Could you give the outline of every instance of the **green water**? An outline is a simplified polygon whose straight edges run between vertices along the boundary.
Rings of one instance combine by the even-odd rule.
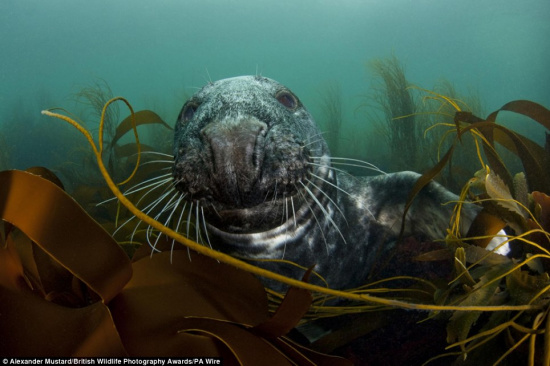
[[[65,158],[63,150],[54,146],[70,138],[56,127],[41,127],[36,125],[56,122],[41,119],[38,112],[44,107],[62,106],[78,113],[82,106],[74,103],[74,93],[100,78],[107,81],[114,94],[126,96],[136,109],[153,108],[172,125],[186,97],[209,81],[244,74],[260,74],[277,80],[291,88],[319,121],[323,119],[320,96],[328,83],[338,84],[342,93],[343,125],[342,139],[348,146],[351,139],[367,143],[373,128],[370,115],[376,111],[362,106],[371,91],[373,75],[365,65],[371,60],[394,55],[404,64],[407,80],[428,89],[443,78],[452,82],[459,91],[475,90],[482,97],[485,110],[490,113],[512,99],[529,99],[549,107],[550,63],[550,2],[543,0],[437,1],[433,0],[399,1],[370,0],[316,1],[193,0],[177,1],[1,0],[0,5],[0,128],[8,138],[3,147],[11,152],[10,166],[22,168],[32,165],[55,165]],[[514,126],[542,142],[543,132],[520,120]],[[359,154],[367,154],[368,149],[361,145]]]

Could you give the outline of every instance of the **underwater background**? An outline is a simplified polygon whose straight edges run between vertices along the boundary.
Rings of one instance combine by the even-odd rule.
[[[219,331],[234,322],[224,342],[236,340],[248,346],[234,355],[270,360],[274,357],[304,356],[298,352],[264,351],[267,340],[278,341],[300,321],[334,320],[334,331],[309,345],[317,351],[340,355],[361,364],[408,365],[450,365],[480,365],[498,363],[508,365],[550,363],[550,110],[550,2],[546,0],[417,0],[411,1],[363,0],[317,1],[199,0],[163,1],[123,0],[0,0],[0,207],[0,315],[0,354],[23,355],[27,353],[70,355],[156,355],[178,351],[196,353],[196,343],[173,337],[172,326],[185,317],[215,320]],[[260,282],[249,274],[178,246],[161,230],[144,229],[134,213],[118,204],[97,165],[104,168],[145,213],[167,224],[175,220],[173,199],[149,193],[169,182],[174,124],[184,101],[209,81],[246,74],[261,74],[287,85],[313,114],[334,155],[374,163],[385,171],[414,170],[424,174],[418,181],[424,185],[432,178],[484,208],[464,240],[457,235],[459,216],[451,222],[444,242],[426,243],[406,237],[380,263],[396,273],[422,274],[412,288],[401,284],[402,277],[387,278],[347,292],[345,298],[359,300],[358,306],[325,307],[327,292],[292,294],[284,329],[253,331],[244,338],[241,330],[255,324],[263,329],[283,297],[265,291]],[[104,104],[115,95],[127,98],[135,110],[143,155],[137,156],[126,107],[122,102],[110,104],[103,119],[105,144],[97,156],[84,136],[66,122],[82,125],[98,141],[100,115]],[[513,245],[512,259],[485,250],[490,237],[506,226]],[[201,239],[198,205],[182,209],[175,230],[186,216],[187,235],[194,225],[195,239]],[[354,160],[332,161],[357,174],[377,174],[350,165],[368,165]],[[40,111],[51,108],[72,120],[44,117]],[[427,309],[442,315],[425,322],[427,313],[403,309]],[[91,319],[107,326],[109,333],[85,324]],[[322,356],[323,364],[349,365],[344,361]],[[201,350],[209,350],[211,339],[202,336]],[[167,217],[154,212],[161,201]],[[497,124],[491,118],[504,104],[509,108],[498,113]],[[131,176],[130,188],[120,182]],[[151,246],[164,252],[152,256]]]
[[[98,120],[84,111],[88,106],[77,103],[79,91],[97,83],[110,87],[112,94],[126,97],[136,110],[152,109],[172,126],[185,99],[209,81],[246,74],[261,74],[279,81],[295,92],[327,133],[324,102],[327,95],[339,98],[342,118],[338,154],[363,158],[386,167],[383,140],[377,137],[373,117],[378,111],[370,100],[374,77],[369,62],[394,56],[403,67],[408,82],[429,90],[444,79],[460,93],[476,93],[486,114],[512,100],[527,99],[548,106],[550,98],[550,3],[546,0],[439,1],[427,0],[408,1],[356,0],[333,1],[173,0],[169,1],[1,0],[0,7],[0,132],[2,148],[0,167],[24,169],[30,166],[41,165],[55,169],[66,161],[75,144],[84,145],[84,141],[63,124],[40,116],[41,108],[63,107],[76,113],[92,125]],[[518,131],[540,143],[545,139],[541,128],[510,115],[508,123]],[[502,112],[499,121],[508,117]],[[169,135],[165,144],[172,145]]]

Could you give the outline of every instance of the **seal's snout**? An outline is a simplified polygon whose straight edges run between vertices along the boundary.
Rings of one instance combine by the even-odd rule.
[[[268,125],[253,117],[238,117],[225,120],[221,122],[217,121],[212,122],[202,129],[201,133],[206,143],[210,148],[213,168],[212,177],[217,186],[216,192],[223,201],[239,205],[246,205],[254,186],[259,176],[264,155],[264,140]]]

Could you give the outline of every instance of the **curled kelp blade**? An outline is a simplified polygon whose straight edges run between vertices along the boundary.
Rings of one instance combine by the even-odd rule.
[[[466,122],[475,124],[480,131],[485,137],[493,149],[495,140],[497,142],[518,156],[521,160],[524,167],[531,190],[540,190],[548,193],[550,186],[550,173],[548,170],[550,157],[547,151],[542,147],[533,141],[516,132],[496,123],[496,118],[500,111],[508,111],[523,115],[530,118],[541,125],[548,130],[550,130],[550,111],[541,105],[527,100],[516,100],[508,103],[490,114],[485,121],[481,120],[476,117],[466,118],[462,119]],[[502,172],[498,171],[497,172],[511,188],[511,178],[507,177]],[[489,159],[491,155],[488,151],[488,147],[484,145],[484,149]],[[492,169],[497,169],[493,165]]]
[[[226,361],[248,364],[288,365],[292,364],[313,365],[298,347],[286,344],[283,348],[275,340],[292,328],[301,317],[301,312],[307,311],[311,298],[304,295],[305,290],[289,291],[281,309],[273,317],[269,317],[267,298],[262,284],[250,274],[191,251],[181,250],[167,251],[146,256],[147,251],[143,246],[136,254],[133,265],[135,275],[121,293],[109,305],[123,343],[130,354],[142,356],[176,355],[189,357],[201,355],[224,357]],[[325,357],[328,361],[334,358],[312,352],[319,358]],[[159,247],[166,247],[166,242]]]
[[[130,278],[132,273],[129,260],[125,254],[107,232],[90,217],[74,200],[55,184],[43,178],[30,173],[14,170],[0,172],[0,217],[18,228],[56,261],[84,282],[106,302],[110,301],[122,288]],[[74,254],[78,249],[78,255]]]
[[[115,329],[108,309],[101,301],[82,308],[69,308],[57,305],[30,294],[13,292],[0,286],[0,311],[2,315],[2,325],[0,329],[0,353],[4,356],[27,356],[32,355],[36,357],[59,356],[85,357],[98,356],[128,356]]]
[[[291,287],[287,292],[283,300],[270,319],[254,327],[253,331],[258,334],[266,337],[275,338],[285,335],[298,325],[300,321],[309,310],[313,301],[313,297],[310,291],[294,287]],[[306,282],[313,268],[310,268],[304,276],[303,280]]]
[[[455,115],[455,122],[457,126],[457,137],[445,155],[439,162],[420,177],[409,194],[403,216],[401,232],[403,232],[405,222],[404,218],[414,199],[421,189],[440,173],[446,165],[450,163],[456,144],[463,134],[475,129],[484,137],[483,143],[484,151],[490,166],[503,181],[506,186],[513,190],[513,179],[502,160],[496,152],[494,141],[498,142],[515,154],[521,159],[531,190],[550,192],[550,172],[548,168],[550,159],[548,152],[543,148],[531,140],[495,122],[496,117],[500,111],[504,110],[519,113],[531,118],[546,128],[550,127],[550,111],[544,107],[536,103],[528,101],[514,101],[506,104],[498,110],[492,113],[484,120],[469,112],[457,111]],[[462,127],[460,122],[469,123],[469,126]]]
[[[497,111],[494,112],[486,119],[490,121],[494,121],[499,111],[509,111],[524,115],[532,119],[540,124],[547,129],[550,130],[550,110],[539,104],[528,100],[515,100],[507,103]]]
[[[143,125],[148,124],[159,124],[171,130],[172,128],[165,122],[162,119],[159,115],[154,112],[150,110],[142,110],[134,113],[135,122],[135,126]],[[121,137],[122,138],[125,134],[133,129],[132,121],[132,117],[128,116],[119,124],[115,132],[115,135],[112,141],[110,143],[113,147]]]
[[[116,263],[116,267],[102,255],[114,255],[116,260],[120,250],[114,241],[94,241],[102,236],[92,235],[94,230],[102,230],[81,208],[54,183],[57,179],[51,172],[44,168],[33,168],[33,172],[42,176],[20,171],[0,171],[0,223],[2,243],[0,250],[0,312],[2,319],[0,330],[0,354],[7,356],[69,356],[73,357],[108,356],[127,356],[107,307],[103,301],[93,301],[95,294],[85,293],[83,282],[88,284],[104,301],[111,299],[126,282],[124,264],[130,262],[125,258]],[[88,229],[91,235],[89,242],[84,231]],[[84,261],[77,258],[84,254]]]
[[[172,355],[189,355],[199,351],[200,338],[188,344],[187,337],[178,335],[180,321],[189,316],[221,319],[243,324],[255,325],[268,319],[267,302],[262,285],[252,275],[232,268],[209,258],[182,250],[176,250],[144,256],[133,263],[134,276],[119,296],[114,299],[110,306],[116,324],[126,348],[131,354],[145,356]],[[217,348],[212,346],[212,339],[200,336],[205,342],[201,347],[209,347],[204,351]]]

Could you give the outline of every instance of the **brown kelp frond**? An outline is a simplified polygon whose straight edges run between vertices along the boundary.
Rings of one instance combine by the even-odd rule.
[[[231,364],[245,360],[251,364],[265,364],[264,360],[282,365],[309,364],[351,365],[349,361],[315,352],[296,344],[284,336],[298,321],[311,302],[310,292],[297,289],[288,292],[281,305],[271,317],[268,313],[265,294],[261,283],[249,274],[194,253],[191,261],[187,253],[181,250],[142,257],[131,263],[109,235],[96,223],[57,185],[44,178],[52,175],[41,169],[34,169],[43,176],[13,170],[0,173],[0,211],[3,219],[0,223],[0,310],[4,318],[0,330],[0,352],[5,356],[37,356],[94,357],[161,356],[188,357],[199,354],[204,357],[221,357]],[[51,210],[53,201],[59,209]],[[216,270],[203,271],[210,267]]]
[[[143,110],[136,112],[133,116],[131,115],[125,118],[117,127],[114,136],[110,142],[110,145],[113,146],[127,133],[132,130],[133,127],[132,120],[134,117],[136,126],[148,124],[159,124],[172,131],[172,128],[165,122],[164,122],[160,116],[154,112],[149,110]]]

